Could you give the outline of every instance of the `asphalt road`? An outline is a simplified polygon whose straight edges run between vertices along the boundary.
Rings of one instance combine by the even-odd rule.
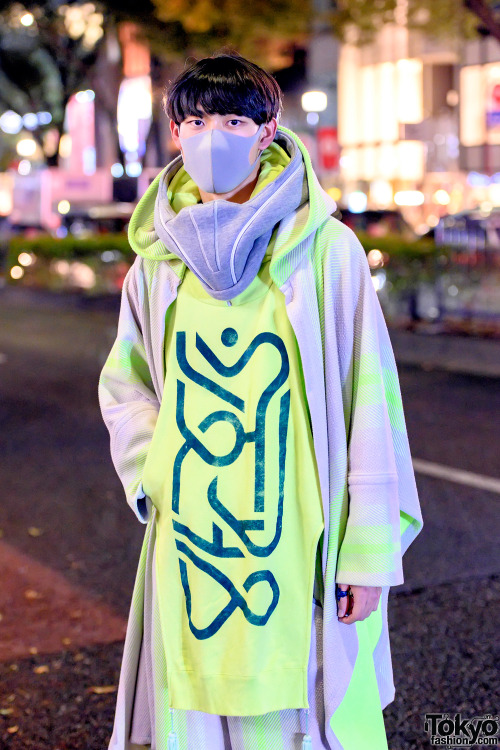
[[[128,508],[109,456],[108,435],[100,416],[96,391],[98,373],[113,339],[117,312],[86,307],[54,305],[24,297],[0,294],[0,487],[0,556],[12,585],[0,588],[0,746],[13,749],[90,750],[105,747],[111,728],[123,633],[144,528]],[[423,724],[425,711],[462,712],[462,718],[499,713],[498,676],[493,648],[498,620],[499,559],[498,553],[500,493],[416,473],[426,528],[404,557],[405,584],[392,590],[389,611],[397,695],[385,712],[391,750],[430,748]],[[400,383],[413,458],[500,479],[498,448],[500,444],[500,379],[400,366]],[[9,646],[2,655],[2,627]],[[91,692],[95,686],[107,686],[108,692]]]

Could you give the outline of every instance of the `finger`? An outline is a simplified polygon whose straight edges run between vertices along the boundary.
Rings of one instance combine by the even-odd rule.
[[[349,594],[349,598],[346,603],[344,615],[342,618],[339,618],[340,622],[347,624],[350,624],[355,621],[355,615],[353,614],[356,598],[353,596],[352,587],[350,587]]]
[[[348,595],[337,600],[338,613],[338,617],[343,617],[346,611],[349,599]],[[337,591],[347,592],[350,586],[346,584],[337,584]]]
[[[364,614],[366,605],[366,601],[359,595],[353,597],[353,602],[350,614],[347,620],[348,624],[364,619]]]
[[[349,596],[345,596],[337,600],[337,607],[338,617],[341,618],[345,616],[346,611],[349,600]],[[337,590],[345,592],[349,589],[349,585],[345,584],[337,584]]]

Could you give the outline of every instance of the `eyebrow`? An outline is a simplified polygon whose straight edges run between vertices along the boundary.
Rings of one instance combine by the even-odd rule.
[[[209,117],[214,116],[207,113],[203,113],[202,115],[193,114],[189,114],[185,116],[186,121],[189,118],[201,119],[204,117]],[[230,114],[224,114],[220,116],[225,117],[231,117],[231,119],[250,119],[245,116],[232,113],[228,113]]]

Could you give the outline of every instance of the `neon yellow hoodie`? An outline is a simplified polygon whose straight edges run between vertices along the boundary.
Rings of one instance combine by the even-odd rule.
[[[168,689],[171,707],[224,715],[257,715],[276,710],[307,707],[307,676],[317,545],[325,524],[303,377],[296,339],[286,313],[284,295],[269,277],[272,240],[257,275],[244,291],[232,299],[232,305],[211,296],[188,267],[175,301],[167,311],[164,397],[144,470],[143,487],[157,509],[156,570],[162,634],[166,657]],[[290,158],[275,142],[262,154],[262,168],[252,198],[286,166]],[[170,183],[169,198],[176,211],[196,202],[197,189],[182,168]]]

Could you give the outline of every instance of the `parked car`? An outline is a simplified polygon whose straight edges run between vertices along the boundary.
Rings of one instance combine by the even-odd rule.
[[[498,333],[500,329],[500,207],[489,210],[478,208],[444,216],[440,220],[435,229],[435,241],[437,246],[442,246],[448,262],[441,270],[438,278],[440,293],[440,314],[454,325],[469,325],[471,331],[485,331]]]
[[[75,236],[87,236],[110,233],[125,232],[129,221],[136,204],[115,202],[115,203],[83,207],[76,206],[71,208],[69,212],[61,217],[62,221],[62,227]]]
[[[485,211],[480,209],[466,210],[456,214],[447,215],[441,218],[435,229],[435,240],[438,245],[446,245],[470,251],[481,250],[500,250],[500,207]]]
[[[379,237],[391,234],[399,235],[408,240],[413,240],[418,238],[418,236],[399,211],[390,209],[372,209],[357,213],[346,208],[338,207],[333,216],[341,220],[355,232],[363,232],[374,237]]]

